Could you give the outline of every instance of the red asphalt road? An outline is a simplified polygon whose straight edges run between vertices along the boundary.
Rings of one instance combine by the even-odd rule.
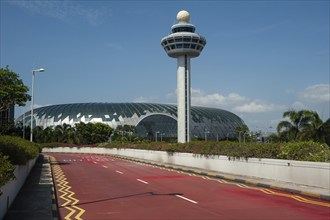
[[[215,179],[210,179],[155,167],[114,158],[110,156],[79,154],[69,154],[49,153],[48,155],[55,157],[66,178],[71,191],[75,193],[73,197],[80,201],[75,205],[85,210],[81,217],[83,219],[208,219],[251,219],[255,220],[259,219],[266,220],[270,219],[309,220],[315,219],[330,220],[330,207],[298,201],[292,198],[290,194],[285,194],[289,197],[265,193],[259,190],[244,188],[234,184],[222,183]],[[65,219],[69,211],[62,206],[65,201],[60,198],[59,183],[55,181],[57,193],[60,218]],[[326,202],[306,198],[307,200],[326,204]]]

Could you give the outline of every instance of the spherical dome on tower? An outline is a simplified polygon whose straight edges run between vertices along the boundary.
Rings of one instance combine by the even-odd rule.
[[[182,11],[178,12],[177,17],[177,19],[179,23],[183,22],[185,23],[189,23],[190,17],[190,16],[189,12],[188,12],[184,10],[180,10]]]

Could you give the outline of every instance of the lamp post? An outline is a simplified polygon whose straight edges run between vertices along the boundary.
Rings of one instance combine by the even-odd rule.
[[[205,141],[207,141],[207,136],[210,132],[210,130],[209,132],[206,128],[204,132],[205,136]]]
[[[159,137],[157,135],[160,134],[160,131],[157,131],[156,133],[156,143],[158,141],[157,137]]]
[[[162,143],[163,135],[164,135],[166,134],[162,132],[160,133],[161,137],[161,141]]]
[[[30,142],[34,141],[33,140],[33,118],[34,102],[34,84],[35,72],[42,72],[46,71],[42,68],[34,70],[32,70],[32,87],[31,104],[31,119],[30,136]]]

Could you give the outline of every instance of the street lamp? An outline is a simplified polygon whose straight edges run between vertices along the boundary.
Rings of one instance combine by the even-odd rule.
[[[160,134],[160,131],[157,131],[156,134],[156,143],[158,140],[157,139],[157,135]]]
[[[205,136],[205,141],[207,141],[207,136],[210,132],[210,130],[209,132],[206,128],[204,132]]]
[[[34,70],[32,70],[32,89],[31,104],[31,121],[30,136],[30,140],[32,143],[33,139],[33,118],[34,102],[34,82],[35,72],[42,72],[46,71],[42,68]]]
[[[160,131],[157,131],[156,134],[156,142],[158,142],[158,134],[160,134],[161,141],[162,143],[162,139],[163,135],[164,135],[166,134]]]
[[[166,134],[162,132],[160,133],[161,137],[161,141],[162,143],[163,135],[164,135]]]

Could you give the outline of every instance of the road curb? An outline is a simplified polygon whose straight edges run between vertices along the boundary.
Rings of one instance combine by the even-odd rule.
[[[143,160],[138,159],[124,156],[112,155],[112,156],[123,159],[132,161],[151,165],[165,168],[180,171],[199,175],[206,176],[214,178],[226,180],[244,184],[272,189],[289,193],[308,197],[322,200],[330,202],[330,196],[306,191],[298,190],[290,188],[282,187],[276,185],[272,185],[254,181],[237,178],[234,177],[229,175],[221,175],[213,173],[203,171],[196,169],[189,169],[183,168],[179,166],[175,166],[157,163],[149,161]]]
[[[59,218],[58,206],[57,201],[57,194],[56,194],[54,178],[53,166],[52,164],[49,156],[45,156],[45,157],[50,165],[51,176],[52,188],[51,192],[52,202],[52,210],[53,220],[58,220]]]

